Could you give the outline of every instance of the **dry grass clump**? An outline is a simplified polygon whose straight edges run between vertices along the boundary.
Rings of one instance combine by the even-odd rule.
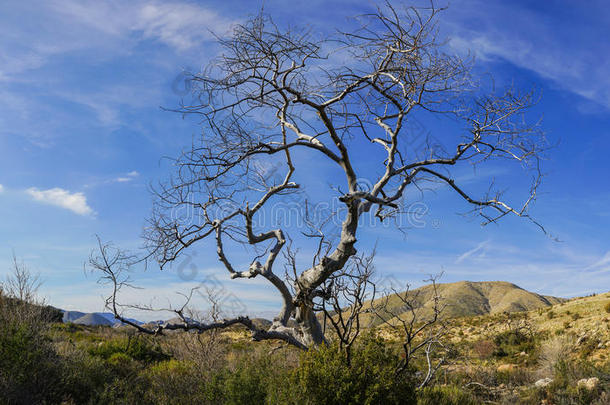
[[[227,348],[223,341],[221,334],[217,331],[207,334],[185,333],[176,334],[169,339],[163,342],[164,349],[169,353],[177,360],[190,362],[201,372],[220,368],[225,359]]]
[[[538,374],[542,377],[551,377],[556,367],[560,360],[565,360],[574,349],[575,345],[574,338],[568,335],[558,335],[542,342],[540,349]]]

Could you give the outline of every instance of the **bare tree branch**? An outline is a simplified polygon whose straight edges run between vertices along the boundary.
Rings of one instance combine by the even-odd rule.
[[[188,318],[183,314],[192,297],[193,289],[188,296],[184,295],[186,300],[181,308],[173,310],[183,322],[178,323],[172,322],[167,322],[159,324],[153,328],[149,328],[140,325],[123,316],[123,310],[127,308],[132,309],[151,310],[142,306],[126,305],[118,304],[118,294],[124,288],[133,287],[129,278],[125,273],[129,270],[133,257],[121,250],[109,244],[102,243],[98,236],[98,250],[92,252],[89,263],[92,269],[101,273],[100,282],[111,285],[112,293],[106,300],[106,308],[112,311],[116,319],[135,328],[142,333],[153,335],[162,334],[164,330],[176,330],[204,332],[209,330],[224,329],[236,325],[242,325],[251,331],[253,340],[279,339],[303,349],[307,347],[289,334],[274,330],[265,331],[257,327],[248,317],[242,316],[233,319],[215,320],[210,323],[204,323]]]
[[[339,349],[345,353],[348,364],[351,360],[351,348],[360,334],[364,326],[361,323],[361,316],[364,311],[364,307],[367,300],[375,300],[376,286],[372,279],[374,272],[373,260],[375,254],[374,252],[369,256],[353,256],[344,270],[334,274],[326,280],[323,287],[319,290],[318,294],[322,299],[319,306],[324,315],[324,323],[329,322],[339,345]]]
[[[218,257],[232,279],[262,277],[272,283],[284,302],[269,331],[252,330],[254,336],[279,338],[305,348],[324,343],[325,339],[314,302],[332,281],[338,286],[351,275],[344,270],[356,254],[357,235],[364,215],[372,210],[379,221],[403,215],[406,191],[432,181],[454,189],[488,224],[510,214],[529,219],[546,232],[528,211],[536,197],[542,174],[540,166],[547,145],[537,121],[530,122],[528,111],[538,100],[534,92],[520,92],[511,87],[500,94],[478,86],[471,74],[472,60],[446,52],[444,42],[438,39],[437,20],[443,10],[431,5],[423,8],[398,8],[387,2],[372,13],[360,16],[358,29],[321,39],[307,30],[281,29],[264,13],[236,27],[230,37],[218,40],[224,52],[213,63],[191,77],[197,91],[175,111],[200,117],[204,132],[182,155],[172,161],[176,169],[171,178],[155,187],[155,204],[145,234],[147,248],[163,268],[201,240],[215,237]],[[274,203],[286,200],[287,195],[306,192],[305,170],[317,174],[317,162],[327,164],[341,174],[330,179],[340,192],[339,205],[326,219],[343,215],[341,226],[308,217],[308,203],[301,203],[308,231],[298,230],[316,244],[310,261],[303,267],[293,254],[297,251],[285,247],[291,227],[262,220]],[[513,163],[533,175],[533,184],[523,204],[506,202],[495,189],[481,199],[456,180],[458,169],[492,162]],[[413,131],[413,123],[431,116],[453,120],[452,132],[440,134],[438,143]],[[126,283],[115,274],[124,258],[109,256],[92,263],[116,289],[109,304],[116,311],[116,291]],[[247,269],[239,269],[230,259],[228,243],[248,246],[257,253]],[[277,276],[273,265],[284,256],[286,277]],[[250,328],[247,318],[239,318],[213,325],[217,327],[238,323]],[[371,187],[364,189],[357,181],[363,178],[370,179]],[[202,331],[210,326],[181,326]]]
[[[36,299],[37,293],[42,283],[40,279],[40,275],[31,273],[30,271],[23,261],[19,262],[16,255],[13,251],[13,260],[12,273],[7,274],[5,282],[1,285],[3,291],[7,296],[18,299],[27,303],[34,303]]]
[[[431,284],[427,287],[432,291],[428,296],[424,296],[423,290],[410,290],[408,285],[404,292],[398,292],[393,289],[393,294],[388,294],[373,304],[371,309],[384,326],[401,334],[402,358],[397,368],[397,374],[401,374],[408,370],[413,361],[422,351],[425,355],[427,367],[426,375],[420,383],[419,388],[426,386],[432,379],[436,372],[445,361],[444,356],[434,362],[435,349],[443,346],[442,338],[446,334],[447,330],[442,314],[446,306],[439,292],[437,281],[441,275],[431,277],[425,281]],[[398,300],[401,304],[398,311],[395,305],[390,305],[390,299]],[[425,306],[427,302],[432,302],[432,306]],[[429,311],[423,311],[424,307]]]

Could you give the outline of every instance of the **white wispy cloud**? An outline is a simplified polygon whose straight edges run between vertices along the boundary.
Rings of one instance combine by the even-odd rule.
[[[138,11],[136,17],[137,21],[136,28],[142,30],[145,37],[157,39],[179,50],[188,49],[201,40],[211,38],[211,32],[220,30],[225,31],[230,25],[231,21],[219,15],[211,9],[206,9],[197,5],[181,3],[150,3],[142,6]]]
[[[4,15],[6,24],[0,28],[0,33],[7,35],[7,41],[1,46],[10,48],[13,52],[0,55],[2,70],[12,73],[44,65],[50,56],[86,49],[96,49],[102,53],[95,57],[101,57],[108,52],[126,54],[142,40],[156,40],[177,50],[182,51],[198,44],[203,40],[214,38],[212,33],[224,34],[235,21],[217,13],[213,7],[186,1],[176,1],[168,2],[145,0],[136,0],[129,2],[113,0],[105,1],[57,0],[39,4],[33,8],[31,4],[16,4],[0,8]],[[23,13],[27,13],[31,19],[45,21],[38,26],[38,31],[29,30],[21,24],[15,22],[15,17]],[[20,35],[8,35],[15,29]]]
[[[41,102],[31,95],[41,91],[46,96],[57,97],[82,106],[94,113],[98,123],[106,127],[115,127],[128,124],[123,115],[131,110],[161,105],[168,74],[176,74],[181,67],[175,65],[177,58],[182,65],[200,63],[201,54],[210,55],[210,52],[201,52],[206,46],[206,41],[214,38],[212,32],[222,35],[230,29],[234,20],[218,13],[214,7],[189,1],[164,2],[152,0],[136,0],[129,2],[114,0],[105,1],[55,0],[34,5],[21,2],[0,3],[0,77],[0,106],[6,113],[0,120],[1,133],[16,134],[43,146],[52,144],[55,138],[65,137],[74,131],[65,131],[65,122],[75,122],[71,117],[60,117],[67,113],[47,102]],[[79,55],[79,59],[100,67],[116,58],[130,57],[144,49],[154,49],[145,55],[148,64],[157,67],[135,78],[127,77],[112,84],[90,82],[88,86],[74,87],[71,81],[47,71],[43,74],[32,73],[55,63],[70,55]],[[44,120],[44,128],[29,116],[40,116],[40,110],[57,119]],[[22,24],[22,15],[27,15],[31,24]]]
[[[87,203],[86,196],[80,192],[76,192],[72,193],[61,188],[54,188],[46,190],[40,190],[36,188],[30,188],[25,191],[29,195],[36,201],[70,210],[76,214],[85,216],[94,214],[93,210]]]
[[[485,248],[489,245],[489,240],[480,243],[475,247],[465,252],[459,256],[458,257],[455,261],[456,264],[462,263],[465,260],[480,252],[484,252]]]
[[[179,51],[183,51],[199,43],[204,40],[213,38],[212,32],[223,33],[230,28],[233,21],[219,14],[212,8],[184,1],[164,2],[157,1],[109,2],[64,0],[56,3],[52,10],[57,14],[62,15],[73,23],[87,27],[101,34],[116,37],[122,37],[133,40],[132,34],[139,35],[141,39],[150,39],[159,41]]]
[[[599,271],[610,270],[610,251],[609,251],[605,253],[605,255],[598,260],[592,264],[585,268],[585,270],[597,270]]]
[[[476,0],[470,0],[457,7],[450,7],[448,11],[451,41],[450,46],[460,53],[472,51],[478,60],[487,61],[501,58],[519,67],[531,70],[539,75],[552,81],[559,87],[579,95],[584,98],[610,108],[610,79],[607,73],[610,63],[610,48],[606,42],[598,40],[600,33],[593,30],[582,29],[569,31],[570,35],[566,36],[564,31],[558,31],[556,27],[575,22],[562,20],[560,15],[551,15],[543,11],[519,6],[513,3]],[[591,2],[589,13],[586,17],[580,16],[579,25],[587,21],[592,24],[601,23],[595,19],[603,20],[603,15],[608,15],[607,7],[602,2]],[[514,24],[507,24],[505,15],[510,15]],[[568,5],[575,13],[581,5]]]
[[[0,192],[1,194],[4,190],[4,187],[1,183],[0,185]]]
[[[580,249],[573,251],[564,244],[560,245],[554,244],[527,247],[512,245],[506,242],[498,243],[490,240],[484,249],[485,256],[478,255],[476,261],[455,262],[455,255],[439,252],[435,250],[394,253],[386,256],[382,255],[375,257],[376,268],[382,269],[387,278],[395,278],[394,284],[399,286],[409,282],[414,288],[426,283],[422,281],[430,274],[437,274],[442,269],[445,275],[438,281],[444,283],[464,280],[477,281],[508,281],[528,290],[544,294],[567,297],[607,291],[607,285],[610,285],[610,272],[607,267],[610,263],[610,252],[597,256]],[[592,271],[586,271],[584,263],[592,263],[597,267]],[[477,247],[469,251],[474,251]]]
[[[121,176],[115,179],[116,182],[124,183],[125,182],[129,182],[133,180],[139,176],[139,172],[135,171],[131,171],[124,176]]]

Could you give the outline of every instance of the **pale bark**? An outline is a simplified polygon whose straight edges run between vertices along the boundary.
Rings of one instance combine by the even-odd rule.
[[[504,94],[467,98],[473,91],[470,62],[443,52],[443,45],[436,38],[437,9],[395,8],[387,3],[375,13],[363,17],[363,25],[355,31],[322,41],[305,31],[281,30],[264,14],[236,28],[231,38],[219,40],[224,49],[222,56],[205,71],[191,76],[198,88],[191,103],[183,105],[178,111],[201,116],[205,134],[186,152],[175,160],[176,174],[156,190],[157,201],[145,236],[151,253],[163,267],[199,241],[211,236],[216,238],[218,258],[232,278],[265,277],[276,289],[284,302],[269,331],[256,330],[246,317],[211,325],[168,326],[164,327],[203,330],[240,323],[251,330],[255,339],[280,339],[301,347],[312,347],[325,341],[313,302],[323,296],[319,289],[329,277],[340,272],[356,253],[357,234],[362,216],[375,207],[375,216],[381,221],[403,213],[405,190],[424,181],[437,181],[453,189],[489,223],[511,214],[533,220],[527,212],[541,178],[539,164],[545,141],[536,123],[529,125],[524,115],[535,100],[532,92],[520,94],[509,88]],[[258,233],[253,223],[262,208],[303,187],[294,180],[294,173],[299,170],[291,155],[298,150],[326,160],[343,172],[345,184],[343,195],[338,199],[346,208],[338,241],[333,244],[319,228],[313,235],[327,248],[323,255],[319,249],[310,268],[297,269],[293,260],[294,279],[279,277],[273,268],[288,239],[287,229],[268,229]],[[535,179],[530,193],[521,207],[515,209],[494,192],[479,199],[472,196],[452,176],[451,168],[463,162],[479,164],[498,159],[512,160],[531,169]],[[406,149],[413,135],[406,124],[420,113],[448,116],[467,128],[455,134],[455,153],[446,153],[425,143],[414,154]],[[370,177],[371,173],[359,173],[354,163],[351,138],[369,139],[371,150],[380,150],[386,155],[370,191],[358,187],[358,177]],[[225,250],[226,241],[268,248],[264,262],[254,259],[246,270],[236,269]],[[284,174],[280,180],[254,165],[257,160],[265,157],[282,158]],[[351,52],[351,59],[330,69],[326,65],[333,49]],[[195,218],[177,219],[170,213],[185,206],[195,212]]]

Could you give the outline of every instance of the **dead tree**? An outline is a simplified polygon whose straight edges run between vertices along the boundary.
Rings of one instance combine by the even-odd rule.
[[[105,306],[114,314],[115,318],[125,324],[133,327],[144,334],[155,335],[162,334],[164,330],[178,330],[202,332],[228,328],[235,325],[243,325],[251,331],[253,340],[274,339],[283,340],[298,347],[305,349],[306,347],[300,342],[288,335],[272,331],[266,331],[259,328],[246,316],[220,321],[213,304],[212,311],[214,315],[209,323],[202,322],[188,316],[189,306],[194,290],[190,291],[189,295],[184,295],[186,302],[179,308],[172,308],[156,309],[149,306],[122,304],[118,301],[119,292],[125,288],[135,288],[131,283],[129,275],[130,266],[139,261],[135,257],[108,243],[102,243],[98,237],[98,248],[92,252],[89,261],[90,268],[100,274],[99,283],[112,286],[112,293],[106,300]],[[153,310],[174,312],[181,322],[171,322],[159,323],[153,329],[140,325],[122,314],[127,310],[151,311]]]
[[[42,284],[39,274],[31,272],[27,265],[13,253],[13,260],[12,267],[6,277],[4,282],[0,284],[0,320],[3,324],[9,322],[16,322],[31,325],[38,330],[42,330],[48,323],[57,322],[61,322],[62,317],[62,313],[57,309],[47,305],[44,299],[38,296],[38,291]]]
[[[20,262],[14,252],[13,254],[13,260],[12,273],[7,276],[2,288],[3,292],[10,297],[16,298],[26,303],[35,303],[38,290],[42,283],[39,274],[30,273],[30,271],[23,261]]]
[[[509,214],[533,220],[527,212],[540,182],[540,158],[546,144],[536,122],[530,124],[526,113],[537,97],[533,92],[520,92],[512,88],[500,93],[479,88],[471,74],[472,62],[446,52],[445,43],[437,38],[438,9],[431,5],[426,8],[397,8],[388,2],[372,13],[359,17],[357,28],[324,39],[308,30],[282,29],[264,14],[234,28],[231,38],[219,39],[223,54],[200,73],[193,73],[194,97],[178,111],[200,117],[204,132],[187,151],[174,160],[175,173],[156,189],[156,202],[145,235],[147,246],[162,268],[205,238],[215,238],[218,257],[232,279],[264,277],[276,288],[284,303],[268,331],[257,330],[246,317],[206,325],[185,323],[168,328],[204,329],[238,323],[252,329],[256,339],[282,339],[303,348],[322,344],[324,337],[313,300],[322,295],[324,283],[341,272],[356,252],[357,234],[365,217],[380,221],[403,215],[407,202],[403,198],[407,190],[431,181],[442,184],[456,193],[490,224]],[[317,172],[311,162],[328,162],[339,175],[333,175],[334,189],[326,192],[327,200],[337,199],[339,206],[330,214],[343,220],[334,230],[330,221],[324,229],[338,238],[325,238],[325,254],[314,254],[313,264],[299,267],[293,280],[277,274],[274,265],[285,247],[290,229],[261,221],[262,214],[291,194],[305,192],[304,172]],[[484,196],[475,196],[453,176],[456,168],[501,160],[514,162],[533,177],[532,187],[520,206],[510,205],[493,187]],[[413,124],[418,118],[444,117],[453,121],[453,133],[442,133],[443,142],[424,141],[413,148]],[[240,243],[258,250],[248,269],[236,268],[226,244]],[[361,178],[369,179],[371,187],[362,187]],[[188,210],[186,218],[175,213]]]
[[[392,294],[387,294],[372,304],[371,309],[384,327],[397,332],[401,340],[402,355],[396,371],[398,375],[403,375],[412,365],[414,360],[419,356],[425,357],[426,365],[426,372],[419,384],[419,388],[426,386],[432,379],[445,360],[443,356],[439,355],[444,345],[442,340],[447,331],[446,325],[442,317],[442,313],[446,306],[439,292],[437,282],[440,275],[432,277],[425,281],[430,283],[426,288],[431,291],[428,295],[423,289],[411,290],[407,284],[405,291],[399,292],[394,289]],[[390,306],[391,299],[396,301]]]

